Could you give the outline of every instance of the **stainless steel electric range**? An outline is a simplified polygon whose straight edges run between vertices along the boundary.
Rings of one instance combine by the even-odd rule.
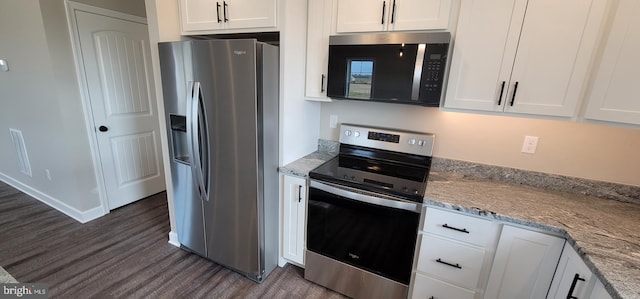
[[[431,163],[434,138],[434,134],[343,124],[340,128],[340,148],[339,155],[311,171],[310,176],[307,224],[307,241],[305,278],[354,298],[406,298],[411,274],[421,210]]]

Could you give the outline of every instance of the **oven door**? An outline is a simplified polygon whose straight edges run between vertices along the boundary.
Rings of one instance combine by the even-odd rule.
[[[307,250],[312,252],[353,266],[406,285],[409,285],[420,215],[421,205],[413,202],[405,202],[387,198],[370,195],[356,189],[311,180],[308,199],[307,238]]]

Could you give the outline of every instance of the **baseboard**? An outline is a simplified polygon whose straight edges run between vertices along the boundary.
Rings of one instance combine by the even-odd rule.
[[[55,198],[40,191],[34,188],[16,180],[0,172],[0,180],[26,194],[40,201],[57,210],[81,223],[85,223],[100,217],[106,214],[102,206],[95,207],[86,211],[80,211]]]
[[[170,233],[169,231],[169,239],[168,243],[177,247],[180,247],[181,245],[178,240],[178,237],[176,232],[171,231]]]

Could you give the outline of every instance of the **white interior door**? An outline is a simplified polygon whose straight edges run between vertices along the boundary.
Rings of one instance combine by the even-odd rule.
[[[96,132],[98,147],[109,208],[111,210],[156,193],[165,190],[164,175],[161,159],[159,125],[152,77],[151,62],[147,24],[139,23],[92,13],[75,10],[76,21],[91,108]]]

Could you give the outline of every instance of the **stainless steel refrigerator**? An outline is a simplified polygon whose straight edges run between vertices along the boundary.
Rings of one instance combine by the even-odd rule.
[[[199,40],[159,44],[162,83],[168,134],[175,216],[178,239],[183,248],[237,271],[260,283],[277,266],[278,242],[278,114],[278,47],[248,39],[230,40]]]

